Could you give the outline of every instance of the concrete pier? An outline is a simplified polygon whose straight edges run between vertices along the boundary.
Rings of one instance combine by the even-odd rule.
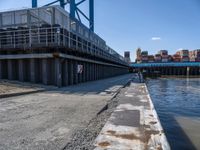
[[[162,150],[171,150],[162,127],[149,94],[145,84],[138,82],[138,76],[137,79],[132,81],[128,87],[117,97],[119,101],[118,105],[105,125],[99,135],[95,141],[94,145],[96,146],[95,150],[105,150],[109,149],[122,150]]]

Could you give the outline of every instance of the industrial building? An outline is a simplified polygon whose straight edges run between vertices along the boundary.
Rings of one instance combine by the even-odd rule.
[[[64,86],[71,85],[79,83],[123,74],[128,72],[128,65],[123,57],[107,45],[105,41],[75,18],[71,17],[71,15],[60,6],[45,6],[45,7],[25,9],[2,12],[0,14],[0,79],[16,80],[37,83],[42,83],[48,85],[55,85],[59,87]]]

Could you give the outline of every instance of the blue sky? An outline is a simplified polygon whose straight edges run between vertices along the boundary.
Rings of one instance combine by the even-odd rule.
[[[132,60],[136,59],[135,58],[135,51],[137,47],[141,47],[143,50],[147,50],[154,55],[158,50],[163,49],[167,49],[172,55],[178,49],[182,48],[189,49],[195,49],[200,48],[200,0],[95,0],[95,32],[103,38],[107,43],[110,46],[122,55],[125,50],[130,50]],[[0,0],[0,10],[12,9],[26,7],[31,7],[31,0]],[[43,5],[54,0],[39,0],[39,5]],[[82,5],[83,10],[87,8],[87,5]]]

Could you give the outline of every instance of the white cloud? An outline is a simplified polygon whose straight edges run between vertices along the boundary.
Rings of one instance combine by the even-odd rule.
[[[161,37],[152,37],[151,40],[156,41],[160,41],[161,39]]]
[[[185,50],[183,48],[179,48],[178,51]]]

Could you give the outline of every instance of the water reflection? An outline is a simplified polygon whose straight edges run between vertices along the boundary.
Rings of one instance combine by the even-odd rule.
[[[159,116],[169,142],[173,150],[191,150],[196,149],[200,150],[200,79],[157,79],[153,80],[148,80],[147,83],[148,88],[156,109]]]

